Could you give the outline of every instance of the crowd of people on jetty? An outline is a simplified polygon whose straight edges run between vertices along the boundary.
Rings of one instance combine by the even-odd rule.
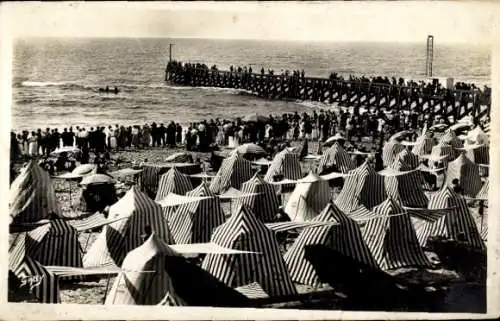
[[[434,79],[430,82],[421,80],[421,81],[406,80],[403,78],[391,78],[378,76],[368,77],[363,76],[357,77],[351,74],[346,78],[343,76],[332,72],[329,76],[329,80],[342,81],[359,82],[365,84],[377,84],[397,86],[417,88],[430,95],[437,95],[444,96],[449,93],[447,90],[448,88],[442,85],[438,79]],[[219,71],[217,66],[213,65],[209,68],[206,64],[196,63],[182,63],[174,60],[169,62],[166,69],[167,72],[179,73],[180,72],[195,73],[200,71],[205,72],[215,72]],[[475,91],[481,95],[487,97],[491,96],[491,88],[485,85],[482,89],[473,83],[455,82],[452,89],[454,90]],[[305,78],[305,70],[295,70],[291,71],[283,68],[278,75],[286,79],[290,78],[295,79],[301,79]],[[232,65],[228,68],[230,73],[241,74],[245,76],[252,74],[253,70],[251,66],[237,67]],[[260,70],[260,75],[275,75],[274,69],[268,69],[267,74],[263,66]]]

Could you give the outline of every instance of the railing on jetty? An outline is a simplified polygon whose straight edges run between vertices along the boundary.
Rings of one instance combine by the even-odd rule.
[[[420,86],[413,87],[370,82],[358,80],[342,80],[312,77],[290,76],[211,70],[204,68],[171,68],[167,66],[165,80],[176,85],[199,87],[214,87],[239,89],[248,91],[262,98],[279,100],[302,101],[310,100],[326,103],[336,103],[340,106],[351,106],[355,108],[355,113],[360,107],[393,110],[405,110],[428,114],[432,117],[439,115],[444,117],[453,116],[456,120],[470,114],[475,120],[481,120],[490,115],[491,101],[491,90],[484,93],[478,90],[440,90],[438,94]]]

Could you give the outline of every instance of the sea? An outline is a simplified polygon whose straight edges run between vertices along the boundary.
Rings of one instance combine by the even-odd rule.
[[[166,123],[172,120],[183,124],[204,119],[242,117],[251,112],[265,115],[337,107],[333,105],[303,101],[288,102],[267,100],[255,97],[241,90],[171,86],[165,83],[165,68],[169,58],[169,44],[172,44],[172,58],[179,61],[215,65],[220,69],[227,69],[231,66],[250,66],[258,73],[262,67],[279,73],[283,70],[304,70],[306,75],[327,77],[332,71],[345,76],[354,75],[400,77],[417,80],[425,79],[426,43],[372,43],[298,42],[242,40],[146,38],[31,38],[15,40],[14,48],[13,75],[12,124],[13,130],[32,130],[49,127],[62,129],[71,126],[143,125],[147,123]],[[483,46],[440,44],[436,42],[434,48],[434,76],[443,80],[451,76],[456,81],[472,82],[481,86],[490,84],[491,62],[491,48]],[[99,93],[98,89],[106,86],[120,88],[118,95]]]

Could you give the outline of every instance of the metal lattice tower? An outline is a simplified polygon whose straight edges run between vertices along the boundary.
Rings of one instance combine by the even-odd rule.
[[[426,76],[428,77],[432,77],[433,69],[433,45],[434,39],[433,35],[428,35],[427,41],[426,60]]]

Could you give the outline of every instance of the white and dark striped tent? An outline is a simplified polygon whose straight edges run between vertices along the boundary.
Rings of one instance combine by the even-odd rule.
[[[280,251],[278,242],[274,233],[270,230],[243,204],[225,223],[215,229],[212,238],[212,242],[226,248],[256,252],[260,254],[221,255],[208,254],[202,262],[202,267],[228,286],[234,288],[255,282],[259,284],[269,297],[274,297],[297,294],[296,289],[291,279]]]
[[[463,142],[458,138],[453,130],[447,130],[439,139],[439,143],[442,143],[450,145],[454,148],[452,149],[462,148],[463,146]],[[453,149],[454,155],[455,158],[457,155]]]
[[[10,253],[9,258],[9,268],[20,280],[28,283],[36,299],[41,303],[61,303],[60,297],[59,278],[45,269],[41,264],[27,255],[20,257],[13,258]]]
[[[298,180],[294,190],[293,190],[283,211],[289,216],[292,221],[298,222],[302,222],[310,220],[319,214],[330,200],[331,198],[331,193],[328,182],[311,171],[306,177]]]
[[[391,139],[385,143],[382,149],[382,158],[384,167],[387,167],[391,165],[394,161],[396,157],[399,153],[405,149],[404,145],[403,145],[396,139]]]
[[[184,174],[179,171],[173,166],[169,171],[161,176],[158,184],[158,188],[155,200],[160,201],[166,197],[169,193],[173,193],[179,195],[185,195],[187,192],[192,190],[193,188],[190,177]],[[166,219],[169,220],[170,216],[174,213],[177,207],[164,207],[163,209]]]
[[[268,182],[273,182],[276,175],[282,175],[284,179],[297,180],[303,177],[302,171],[298,154],[291,151],[285,148],[284,150],[276,154],[263,179]]]
[[[20,173],[12,183],[10,187],[9,212],[12,219],[12,224],[32,223],[47,218],[49,214],[54,213],[60,216],[64,214],[61,211],[55,194],[55,190],[48,172],[41,167],[34,161],[30,161],[27,166],[22,169]]]
[[[395,200],[389,198],[379,205],[374,207],[372,211],[369,211],[360,215],[353,213],[352,217],[360,221],[366,222],[362,229],[363,240],[364,239],[380,269],[385,270],[395,269],[403,267],[429,267],[431,264],[420,245],[409,215],[404,210]]]
[[[99,234],[82,261],[85,267],[96,267],[106,265],[111,265],[120,266],[127,253],[139,246],[143,243],[147,227],[165,242],[172,245],[174,241],[160,205],[151,199],[144,193],[134,186],[116,203],[110,207],[108,219],[112,220],[114,219],[123,218],[104,227],[103,231]]]
[[[184,305],[182,299],[177,296],[172,280],[166,270],[167,258],[171,256],[179,256],[179,254],[169,247],[163,240],[153,233],[142,245],[129,252],[126,256],[121,267],[124,272],[119,273],[106,298],[105,305],[155,305],[161,302],[167,293],[169,293],[177,305]]]
[[[174,167],[172,167],[169,171],[161,176],[158,184],[158,188],[155,200],[157,201],[161,200],[165,197],[170,193],[174,193],[180,195],[185,195],[189,191],[193,190],[193,187],[189,176],[183,174]]]
[[[45,224],[25,233],[21,233],[16,236],[11,253],[11,259],[18,260],[27,255],[41,264],[45,266],[56,266],[83,267],[81,244],[79,243],[77,230],[73,226],[58,217],[57,219],[51,219]],[[73,277],[61,277],[61,279],[81,280],[79,276]]]
[[[464,145],[464,149],[466,152],[466,156],[473,162],[477,164],[489,164],[489,146],[487,145],[474,145],[466,144]]]
[[[236,189],[240,189],[242,183],[250,179],[253,175],[252,167],[252,163],[244,158],[237,153],[235,153],[230,156],[224,159],[218,172],[216,176],[211,183],[210,188],[214,193],[219,194],[224,192],[231,187]]]
[[[476,197],[477,199],[488,200],[489,190],[489,179],[486,179],[486,180],[483,184],[481,188],[477,194]]]
[[[419,220],[415,223],[415,227],[420,244],[425,247],[429,237],[436,236],[440,236],[454,240],[462,239],[471,246],[483,250],[485,246],[473,218],[470,213],[465,198],[456,194],[449,186],[444,186],[441,190],[431,195],[428,208],[433,209],[454,208],[447,212],[439,219],[435,221],[425,221]],[[459,234],[463,237],[458,238]]]
[[[446,179],[445,184],[452,187],[452,182],[454,179],[458,179],[464,195],[470,197],[475,197],[483,185],[479,173],[479,166],[473,163],[470,159],[465,156],[465,153],[462,153],[458,158],[448,164],[448,167],[446,173]]]
[[[346,213],[350,213],[362,205],[367,208],[370,209],[384,201],[387,197],[384,180],[383,176],[377,173],[367,161],[366,161],[357,168],[351,171],[349,175],[345,180],[344,185],[341,191],[335,201],[335,203],[340,209]]]
[[[393,175],[383,175],[385,184],[386,192],[388,196],[399,202],[404,206],[419,208],[426,208],[428,204],[428,199],[425,194],[423,187],[426,183],[424,178],[421,172],[408,165],[400,160],[396,160],[390,168],[396,171]]]
[[[409,148],[406,148],[397,154],[394,160],[394,162],[390,165],[400,162],[405,165],[406,168],[409,168],[409,170],[412,170],[418,167],[420,163],[419,158],[419,157],[412,152]]]
[[[338,171],[342,173],[347,173],[351,170],[355,169],[356,165],[349,155],[342,147],[337,141],[333,145],[324,151],[320,159],[318,167],[318,173],[322,173],[326,169],[334,167]]]
[[[415,144],[412,148],[412,153],[418,156],[421,156],[430,154],[434,145],[435,145],[435,140],[424,133],[424,134],[420,136],[416,139]]]
[[[442,161],[446,164],[451,161],[455,159],[455,152],[452,146],[448,144],[444,143],[438,143],[437,145],[433,146],[430,156],[432,160],[432,158],[438,159],[442,157],[443,157]]]
[[[279,209],[281,202],[279,197],[276,192],[275,186],[266,182],[256,173],[253,178],[242,184],[241,192],[245,194],[253,194],[253,195],[244,197],[235,202],[236,209],[241,204],[246,205],[261,221],[265,223],[274,221],[274,219]]]
[[[290,272],[290,276],[294,282],[305,284],[315,287],[319,286],[321,282],[313,265],[306,259],[305,254],[306,246],[315,245],[321,245],[341,253],[369,266],[376,268],[377,264],[373,258],[369,249],[363,239],[360,228],[357,222],[350,218],[345,214],[334,204],[330,202],[323,210],[321,214],[310,220],[316,222],[334,222],[337,224],[306,228],[302,231],[285,254],[284,259]]]
[[[204,182],[193,190],[187,193],[186,196],[191,197],[211,197],[205,199],[180,205],[175,212],[170,218],[169,225],[175,241],[178,244],[205,243],[209,241],[214,229],[225,221],[225,216],[221,206],[220,200],[210,189],[210,187]]]

